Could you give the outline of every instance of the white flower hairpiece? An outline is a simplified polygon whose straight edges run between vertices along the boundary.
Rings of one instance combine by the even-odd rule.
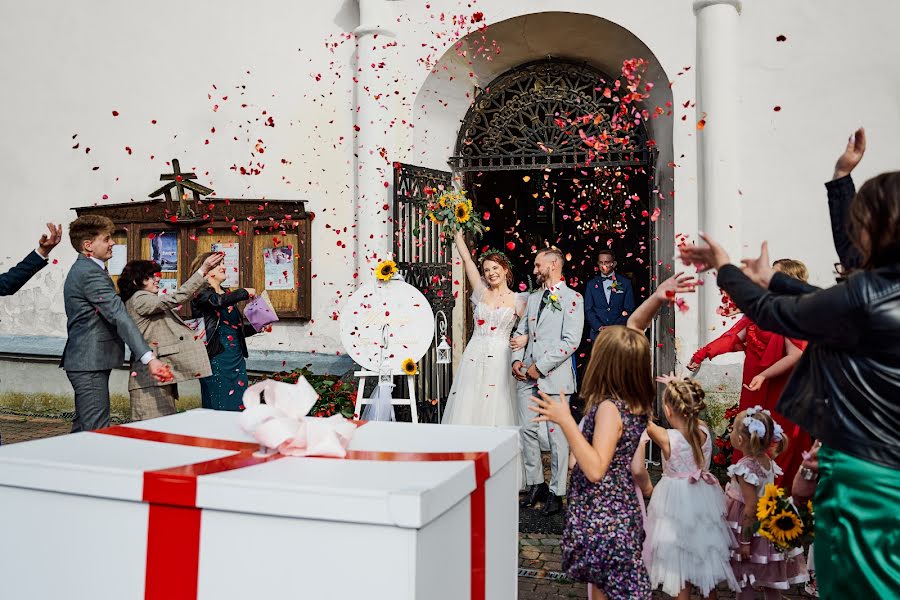
[[[760,405],[756,405],[756,406],[746,409],[746,413],[748,417],[752,416],[758,413],[762,413],[768,415],[766,416],[771,416],[771,412],[767,409],[763,409]]]
[[[774,422],[773,433],[773,439],[775,442],[779,442],[784,438],[784,432],[782,426],[776,422]]]
[[[764,437],[766,433],[766,426],[764,422],[753,418],[750,416],[748,416],[743,419],[743,424],[751,435],[755,433],[760,437]]]

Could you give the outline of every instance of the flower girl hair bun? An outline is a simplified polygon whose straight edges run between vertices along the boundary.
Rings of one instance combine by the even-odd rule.
[[[703,434],[700,428],[700,413],[706,408],[705,399],[705,392],[698,382],[692,379],[673,379],[667,383],[662,400],[675,412],[685,419],[687,431],[687,440],[691,447],[693,456],[698,467],[702,469],[705,463],[703,452]]]

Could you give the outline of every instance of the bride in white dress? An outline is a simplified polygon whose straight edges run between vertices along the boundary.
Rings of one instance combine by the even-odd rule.
[[[472,292],[474,328],[472,336],[465,349],[452,385],[442,423],[458,425],[518,426],[515,406],[516,390],[510,368],[512,349],[525,344],[527,336],[509,339],[518,318],[524,313],[527,295],[514,293],[509,287],[513,280],[508,259],[500,251],[488,251],[481,258],[481,271],[474,261],[461,232],[457,231],[455,239]]]

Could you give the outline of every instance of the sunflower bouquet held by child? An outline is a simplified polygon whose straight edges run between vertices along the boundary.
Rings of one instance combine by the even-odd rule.
[[[759,500],[764,497],[767,488],[781,472],[769,454],[776,455],[786,447],[788,440],[768,412],[756,406],[741,412],[735,418],[731,439],[734,448],[745,455],[727,470],[731,479],[726,488],[726,519],[738,538],[741,551],[732,553],[732,566],[742,589],[737,598],[745,600],[755,597],[755,590],[763,590],[767,600],[781,598],[781,592],[789,589],[791,585],[805,582],[809,580],[802,547],[786,551],[774,545],[769,528],[761,530],[757,527]]]

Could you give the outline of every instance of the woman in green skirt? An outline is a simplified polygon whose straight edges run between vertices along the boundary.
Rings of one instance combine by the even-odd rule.
[[[765,243],[760,258],[745,260],[743,270],[732,264],[723,247],[704,235],[707,245],[681,248],[681,259],[702,269],[718,269],[718,284],[758,327],[786,336],[810,341],[778,403],[777,410],[822,442],[819,458],[819,481],[814,501],[816,513],[816,563],[820,597],[828,599],[871,598],[900,598],[900,353],[900,172],[888,172],[869,180],[859,189],[849,206],[850,238],[860,254],[860,270],[832,288],[820,289],[771,271]]]

